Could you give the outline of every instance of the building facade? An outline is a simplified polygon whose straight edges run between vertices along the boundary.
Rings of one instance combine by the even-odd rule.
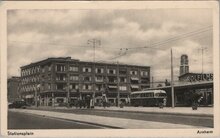
[[[7,80],[7,94],[8,102],[12,102],[19,99],[20,97],[20,87],[21,81],[20,77],[16,77],[14,76],[10,78]]]
[[[38,101],[38,104],[43,106],[58,106],[70,102],[72,102],[78,98],[84,98],[89,95],[91,97],[95,97],[95,103],[97,104],[101,101],[101,97],[105,94],[108,100],[111,104],[115,104],[118,96],[121,101],[129,102],[129,96],[130,92],[144,89],[150,87],[150,66],[142,66],[122,64],[102,63],[92,62],[88,62],[72,59],[69,57],[62,57],[60,58],[50,58],[21,67],[21,88],[22,96],[28,103],[32,104],[36,101]],[[37,100],[35,99],[37,96]]]

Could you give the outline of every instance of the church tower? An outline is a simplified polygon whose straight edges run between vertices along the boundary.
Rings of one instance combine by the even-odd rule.
[[[188,61],[188,57],[185,53],[184,55],[181,55],[180,68],[180,76],[184,74],[189,73],[189,68]]]

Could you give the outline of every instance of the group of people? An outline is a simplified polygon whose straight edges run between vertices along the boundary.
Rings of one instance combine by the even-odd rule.
[[[86,96],[82,98],[83,97],[80,97],[71,104],[71,106],[75,106],[77,108],[81,108],[79,109],[84,108],[94,108],[95,104],[95,102],[93,98],[89,95]],[[101,104],[104,108],[108,106],[108,104],[106,96],[102,96],[101,103]]]

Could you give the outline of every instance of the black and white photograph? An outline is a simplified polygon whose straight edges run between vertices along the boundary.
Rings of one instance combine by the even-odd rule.
[[[186,7],[182,6],[177,2],[172,6],[165,7],[166,1],[159,9],[158,3],[142,2],[136,3],[122,2],[117,6],[116,2],[109,6],[107,2],[83,3],[78,7],[73,4],[73,8],[42,8],[37,7],[27,8],[8,8],[5,12],[5,28],[6,33],[5,40],[5,60],[7,64],[1,64],[1,68],[5,65],[6,71],[4,77],[5,91],[1,91],[1,101],[4,96],[5,106],[4,110],[6,119],[5,123],[7,136],[36,136],[34,131],[45,130],[51,135],[50,131],[65,130],[69,133],[77,131],[77,136],[85,135],[91,131],[101,132],[107,130],[111,131],[112,136],[117,136],[113,130],[121,131],[128,130],[133,133],[131,136],[135,136],[135,130],[140,130],[146,136],[162,136],[158,132],[163,131],[164,135],[168,131],[169,135],[176,136],[176,131],[194,131],[190,133],[196,136],[220,136],[216,128],[220,125],[215,123],[215,119],[219,120],[219,92],[219,87],[213,84],[219,81],[218,66],[219,59],[214,59],[219,53],[219,44],[215,39],[218,29],[215,18],[218,13],[218,4],[210,2],[210,6],[193,7],[186,3]],[[150,135],[151,129],[154,134]],[[131,7],[122,6],[123,4]]]

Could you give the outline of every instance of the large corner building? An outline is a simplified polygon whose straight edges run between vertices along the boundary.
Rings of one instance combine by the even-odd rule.
[[[58,106],[64,104],[68,102],[72,102],[78,98],[80,93],[80,97],[84,98],[89,95],[95,97],[95,102],[97,105],[100,101],[103,94],[107,96],[108,101],[113,105],[117,102],[117,97],[120,97],[120,101],[129,102],[129,96],[130,92],[144,89],[150,87],[150,66],[142,66],[122,64],[105,63],[91,62],[87,62],[74,59],[71,59],[71,57],[62,57],[60,58],[50,58],[37,62],[26,65],[21,67],[21,90],[22,96],[28,103],[33,104],[35,101],[35,97],[38,97],[37,100],[41,106]]]

